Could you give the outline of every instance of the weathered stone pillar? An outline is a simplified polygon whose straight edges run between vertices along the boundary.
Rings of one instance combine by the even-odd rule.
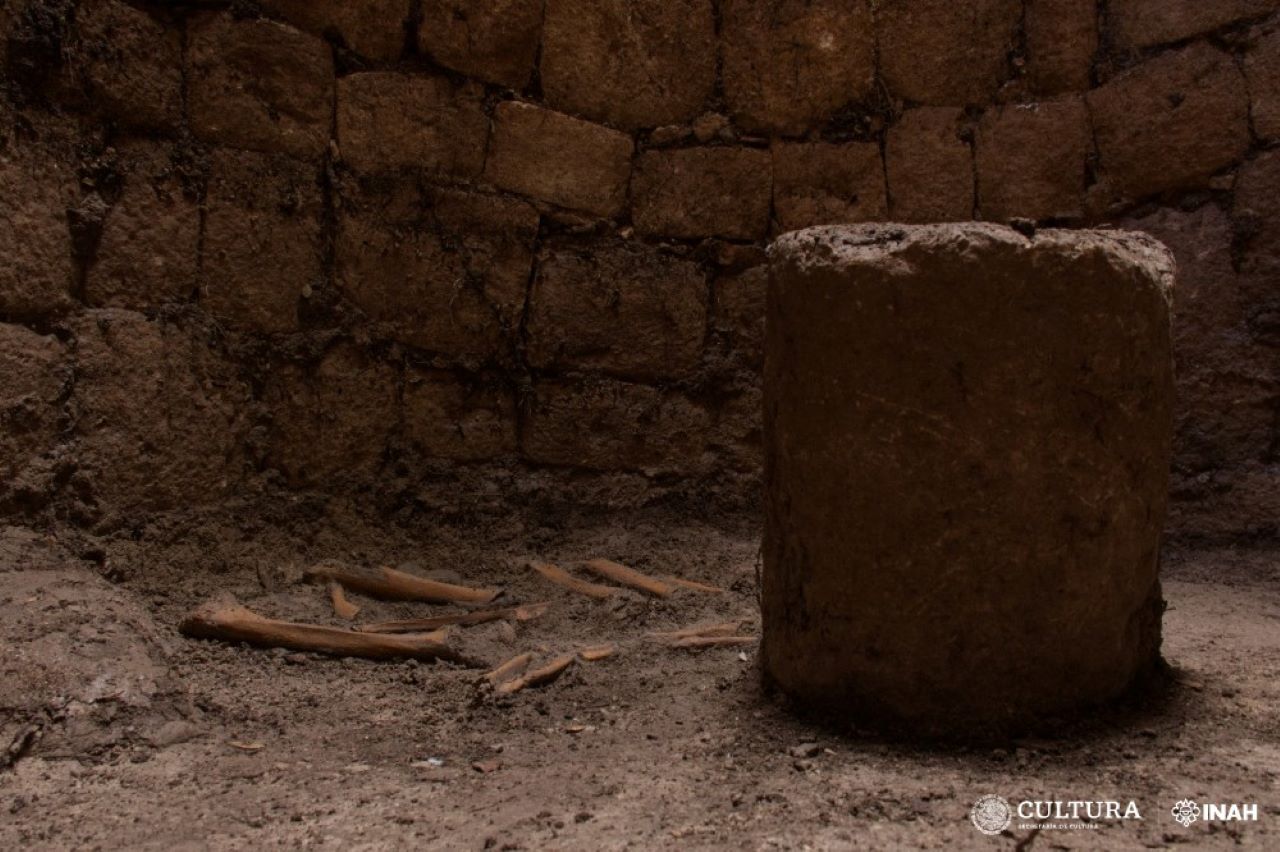
[[[785,235],[772,247],[765,371],[766,519],[763,580],[764,668],[768,679],[804,703],[930,733],[975,733],[1008,728],[1113,698],[1159,657],[1162,600],[1156,571],[1170,459],[1172,382],[1169,313],[1174,262],[1162,245],[1144,236],[1119,232],[1043,231],[1029,238],[1005,227],[970,224],[909,227],[887,225],[813,228]]]

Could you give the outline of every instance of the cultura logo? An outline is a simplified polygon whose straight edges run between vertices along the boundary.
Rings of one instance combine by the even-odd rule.
[[[1188,827],[1200,817],[1200,806],[1195,802],[1188,799],[1183,799],[1175,803],[1171,811],[1175,820],[1184,827]]]
[[[1008,827],[1012,819],[1013,812],[1007,800],[1002,797],[994,795],[987,795],[980,798],[972,807],[970,813],[970,818],[975,827],[985,835],[998,835]]]
[[[1000,834],[1016,820],[1020,829],[1034,828],[1046,830],[1098,829],[1101,821],[1142,820],[1137,803],[1131,800],[1124,802],[1113,800],[1023,800],[1013,804],[1003,797],[988,794],[980,798],[972,807],[969,814],[973,825],[985,834],[992,835]]]

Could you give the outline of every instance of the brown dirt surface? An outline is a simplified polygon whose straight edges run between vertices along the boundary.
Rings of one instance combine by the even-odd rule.
[[[0,530],[1,729],[16,743],[0,772],[0,847],[12,849],[117,848],[218,849],[259,847],[524,849],[1013,848],[1028,832],[985,838],[967,820],[977,797],[992,792],[1012,799],[1135,799],[1144,820],[1104,823],[1095,831],[1045,831],[1018,848],[1276,848],[1280,762],[1280,552],[1259,550],[1188,551],[1165,554],[1165,649],[1171,681],[1088,721],[1071,719],[1036,737],[985,745],[909,745],[835,723],[806,722],[761,688],[755,646],[684,650],[645,640],[645,632],[741,619],[744,634],[758,630],[756,518],[702,520],[664,508],[613,516],[558,514],[470,524],[395,525],[352,503],[293,494],[261,498],[212,513],[164,516],[105,540],[70,531]],[[619,653],[595,663],[577,662],[554,683],[497,698],[478,672],[451,665],[345,660],[180,638],[176,624],[192,606],[227,591],[261,614],[337,625],[325,586],[300,584],[301,570],[322,561],[398,567],[446,581],[503,586],[507,602],[553,602],[539,620],[455,628],[451,643],[494,664],[532,650],[535,667],[583,647],[616,642]],[[565,566],[593,557],[611,558],[657,577],[671,574],[724,587],[724,595],[679,590],[665,601],[622,589],[606,602],[573,595],[523,567],[533,557]],[[1168,808],[1182,797],[1260,803],[1257,823],[1174,824]],[[363,608],[356,623],[439,614],[449,607],[380,602],[349,594]],[[40,679],[17,664],[21,649],[52,647]],[[97,673],[146,688],[92,690]]]

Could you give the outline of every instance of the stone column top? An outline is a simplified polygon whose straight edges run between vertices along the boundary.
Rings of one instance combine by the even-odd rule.
[[[804,280],[810,275],[874,266],[881,275],[898,261],[904,281],[915,270],[914,257],[936,254],[941,248],[961,263],[967,255],[982,256],[982,263],[989,264],[1007,248],[1010,258],[1034,252],[1035,262],[1050,262],[1056,257],[1076,264],[1087,254],[1122,271],[1141,272],[1121,279],[1158,286],[1166,302],[1171,304],[1175,273],[1174,256],[1162,243],[1143,233],[1118,230],[1042,229],[1028,233],[994,223],[972,222],[917,225],[885,223],[816,226],[786,233],[776,239],[768,250],[771,265],[798,276],[774,274],[775,281]],[[858,277],[837,278],[840,283],[857,285]],[[964,251],[964,246],[972,246],[973,252]]]

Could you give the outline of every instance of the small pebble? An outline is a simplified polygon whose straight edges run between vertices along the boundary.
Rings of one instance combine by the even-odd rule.
[[[811,758],[815,757],[820,753],[821,749],[820,744],[813,742],[804,742],[790,749],[789,753],[792,757],[799,758]]]

